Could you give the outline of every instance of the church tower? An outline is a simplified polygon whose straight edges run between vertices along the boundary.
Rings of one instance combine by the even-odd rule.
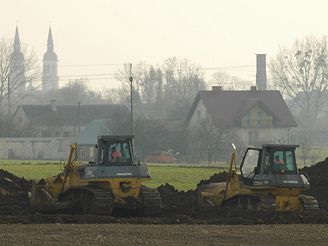
[[[58,61],[56,53],[54,52],[54,48],[52,34],[51,28],[49,28],[48,38],[47,43],[47,50],[43,57],[43,65],[42,86],[42,90],[45,92],[58,89],[59,80],[57,68],[57,63]]]
[[[21,51],[21,47],[19,35],[18,30],[16,26],[13,51],[10,58],[10,62],[9,83],[9,88],[12,92],[12,94],[16,95],[20,95],[25,94],[26,90],[25,66],[24,65],[25,61],[23,53]]]

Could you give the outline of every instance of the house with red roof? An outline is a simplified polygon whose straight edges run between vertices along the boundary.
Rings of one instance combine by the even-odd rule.
[[[199,91],[185,120],[185,124],[190,133],[194,133],[196,128],[202,127],[204,121],[208,122],[214,130],[209,136],[215,132],[215,130],[228,131],[232,132],[244,146],[257,145],[264,143],[289,143],[290,139],[290,130],[297,125],[279,90],[257,90],[255,86],[251,86],[250,90],[224,90],[219,86],[213,86],[212,90],[204,91]],[[225,141],[229,141],[229,137]]]

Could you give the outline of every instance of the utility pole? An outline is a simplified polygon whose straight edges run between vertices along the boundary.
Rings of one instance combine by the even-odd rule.
[[[132,69],[132,65],[130,62],[129,67],[129,73],[130,89],[130,95],[131,111],[131,117],[130,115],[131,119],[131,135],[133,135],[133,84]]]
[[[80,123],[80,113],[81,103],[79,100],[78,105],[78,118],[77,116],[78,120],[78,134],[80,134],[80,126],[81,128]]]
[[[10,95],[11,91],[10,90],[10,78],[8,75],[8,137],[11,137],[11,103],[10,99],[11,101]]]

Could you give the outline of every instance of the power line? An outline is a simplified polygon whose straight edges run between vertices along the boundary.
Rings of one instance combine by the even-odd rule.
[[[125,63],[93,63],[95,64],[89,63],[91,64],[69,64],[57,65],[60,67],[88,67],[113,66],[123,66],[127,64]],[[251,65],[241,65],[231,66],[233,65],[227,66],[220,66],[206,67],[206,66],[200,69],[207,70],[216,69],[233,68],[253,67],[257,66],[255,65],[253,65],[249,64]]]
[[[60,67],[87,67],[102,66],[123,66],[126,64],[121,63],[123,64],[69,64],[57,65]]]
[[[256,67],[253,65],[240,65],[236,66],[220,66],[206,67],[200,68],[203,70],[213,70],[222,69],[237,68]]]
[[[60,75],[60,77],[79,77],[88,76],[86,77],[93,76],[100,76],[111,75],[115,75],[115,73],[100,73],[98,74],[81,74],[65,75]]]
[[[92,78],[88,78],[86,77],[81,79],[90,79],[90,81],[84,81],[87,82],[92,82],[92,80],[118,80],[114,77],[106,77]],[[68,82],[78,80],[80,79],[70,79],[66,78],[68,79],[59,79],[60,82]],[[52,80],[48,79],[50,80],[43,80],[46,82],[43,84],[48,84],[58,81],[56,80]],[[39,79],[39,82],[42,82],[42,80],[40,81]]]

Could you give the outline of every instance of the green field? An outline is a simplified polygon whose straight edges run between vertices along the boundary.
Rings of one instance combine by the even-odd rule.
[[[151,181],[147,181],[147,184],[152,187],[157,187],[162,184],[169,183],[175,186],[177,189],[182,190],[194,189],[201,179],[206,179],[215,173],[225,170],[221,167],[209,167],[173,166],[149,165],[149,170],[152,176],[153,177]],[[27,179],[39,179],[43,177],[53,176],[61,172],[63,168],[63,164],[58,162],[30,161],[16,161],[0,160],[0,168],[8,171],[20,177],[23,177]]]

